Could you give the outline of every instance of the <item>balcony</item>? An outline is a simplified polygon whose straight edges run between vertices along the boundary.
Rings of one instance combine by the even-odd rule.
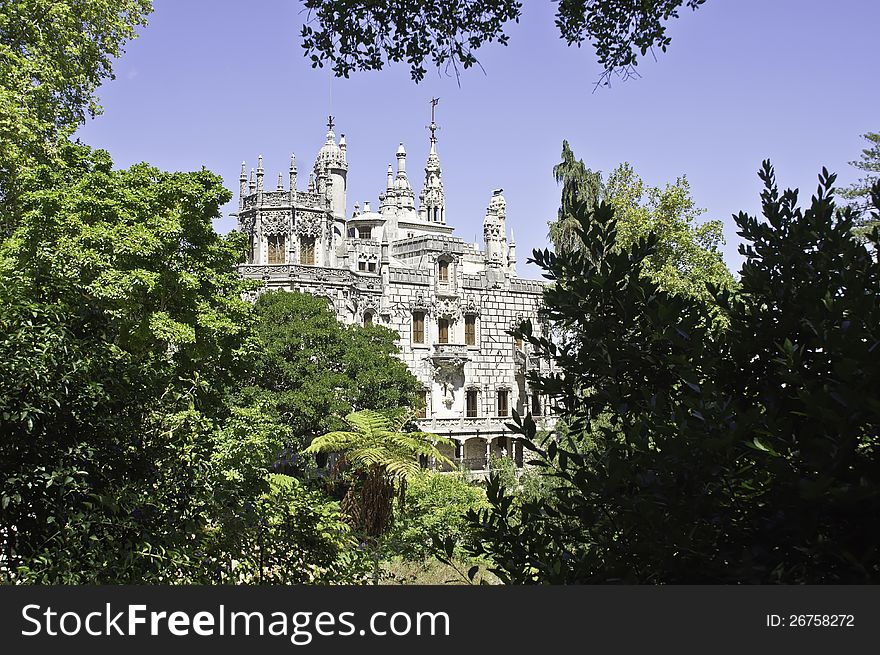
[[[467,346],[463,344],[441,343],[436,343],[433,347],[432,359],[435,364],[442,362],[448,362],[454,360],[460,360],[461,365],[470,359]]]

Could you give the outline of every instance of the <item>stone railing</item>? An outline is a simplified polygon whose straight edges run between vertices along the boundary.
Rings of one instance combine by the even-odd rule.
[[[464,344],[442,343],[436,343],[433,347],[433,358],[454,358],[469,359],[468,347]]]
[[[332,282],[350,284],[354,282],[354,275],[346,269],[342,269],[291,264],[256,265],[250,264],[243,264],[238,266],[239,275],[250,278],[287,278],[295,280],[322,282]]]
[[[319,208],[325,208],[326,202],[326,198],[321,194],[315,193],[301,192],[297,191],[296,196],[296,204],[301,206]]]
[[[475,437],[484,438],[492,438],[511,433],[505,424],[514,422],[512,417],[482,416],[478,417],[449,417],[439,418],[435,417],[416,419],[422,430],[439,434],[462,432],[471,433],[476,432]],[[550,415],[533,417],[539,429],[552,429],[556,425],[557,417]]]
[[[411,269],[391,268],[389,272],[390,282],[397,283],[421,285],[429,285],[430,278],[428,274],[420,271],[415,271]]]
[[[505,423],[512,419],[484,416],[482,417],[455,417],[418,419],[418,423],[422,429],[440,434],[447,432],[478,432],[501,433],[507,431]]]
[[[262,193],[262,200],[261,207],[277,207],[290,206],[290,197],[288,192],[284,191],[273,191],[265,192]]]

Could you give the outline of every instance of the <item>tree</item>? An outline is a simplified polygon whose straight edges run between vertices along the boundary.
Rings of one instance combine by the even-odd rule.
[[[865,235],[880,224],[876,218],[871,216],[872,201],[871,196],[871,190],[873,186],[880,178],[880,139],[880,133],[867,133],[862,136],[872,145],[868,148],[863,149],[859,160],[851,161],[851,165],[867,173],[867,175],[840,192],[841,196],[850,200],[850,206],[856,213],[855,226],[856,234]]]
[[[289,445],[296,452],[318,435],[344,427],[343,418],[353,411],[390,409],[405,406],[414,407],[421,387],[404,362],[397,358],[396,333],[381,326],[345,325],[339,321],[325,299],[297,292],[277,291],[262,294],[255,304],[256,320],[254,332],[259,344],[255,362],[248,376],[243,378],[232,402],[245,406],[262,403],[288,428],[293,440]]]
[[[304,452],[311,453],[340,453],[343,459],[336,465],[339,471],[350,469],[354,475],[343,503],[343,508],[358,532],[368,537],[376,538],[385,533],[392,523],[393,515],[392,508],[395,495],[404,493],[406,480],[420,472],[419,457],[433,459],[439,463],[453,466],[452,462],[438,450],[437,445],[453,445],[452,440],[429,433],[404,429],[413,416],[407,410],[387,411],[360,410],[345,417],[349,430],[329,432],[314,439]]]
[[[34,162],[57,161],[57,148],[83,121],[88,113],[93,116],[100,112],[94,93],[103,80],[112,77],[112,59],[120,55],[125,42],[135,37],[137,27],[146,24],[146,17],[152,10],[151,0],[97,0],[86,2],[70,0],[18,0],[0,4],[0,222],[0,235],[7,236],[18,218],[16,199],[21,192],[19,176]]]
[[[663,290],[676,294],[685,294],[711,303],[711,295],[707,285],[725,289],[733,288],[734,279],[726,265],[719,249],[724,243],[723,224],[720,220],[711,220],[698,224],[697,220],[704,211],[696,207],[687,178],[683,176],[663,188],[647,186],[628,163],[623,163],[612,172],[605,187],[605,198],[614,210],[617,224],[617,245],[623,251],[651,233],[657,234],[657,247],[643,262],[643,273],[655,281]]]
[[[568,250],[577,247],[579,240],[577,232],[578,224],[572,213],[574,208],[578,202],[584,202],[591,206],[601,199],[603,192],[601,172],[594,172],[586,166],[582,160],[577,160],[567,141],[563,140],[562,161],[554,167],[553,173],[557,183],[562,185],[562,197],[557,219],[549,223],[549,238],[557,252]]]
[[[767,161],[761,171],[764,221],[741,213],[735,219],[746,242],[740,288],[733,291],[713,289],[714,303],[724,311],[730,324],[723,332],[709,329],[706,304],[691,296],[670,293],[639,271],[661,244],[655,232],[639,237],[626,249],[619,249],[615,209],[609,204],[576,207],[583,246],[572,252],[537,251],[534,258],[554,282],[545,299],[551,319],[562,327],[553,339],[533,337],[528,323],[519,332],[537,352],[555,358],[559,373],[531,376],[532,387],[557,399],[572,438],[534,444],[535,426],[531,416],[513,418],[547,474],[556,482],[549,500],[517,503],[496,479],[486,489],[491,509],[467,515],[478,536],[472,554],[492,557],[498,575],[507,582],[772,583],[860,583],[880,581],[880,528],[872,518],[880,512],[880,265],[851,233],[853,211],[836,212],[832,191],[835,177],[823,170],[818,191],[805,211],[797,207],[797,191],[778,192],[772,169]],[[880,183],[873,188],[873,203],[880,209]]]
[[[353,71],[380,70],[387,64],[404,61],[409,65],[412,78],[416,83],[424,79],[426,61],[447,71],[451,68],[458,74],[459,66],[466,69],[478,63],[474,52],[487,43],[508,44],[504,28],[510,21],[519,22],[523,3],[513,0],[458,0],[436,3],[369,2],[365,0],[302,0],[310,18],[302,28],[303,47],[315,68],[329,63],[337,77],[348,77]],[[656,48],[664,52],[672,41],[666,32],[666,21],[677,17],[682,6],[695,10],[706,0],[560,0],[556,15],[556,24],[566,44],[580,46],[587,41],[592,43],[603,72],[600,82],[608,85],[613,74],[625,77],[634,76],[639,57]]]
[[[562,186],[561,201],[557,220],[550,223],[549,237],[557,253],[569,252],[581,246],[580,223],[574,209],[582,205],[591,207],[603,198],[614,208],[616,222],[615,247],[625,250],[650,233],[655,233],[658,239],[657,249],[643,262],[643,273],[659,284],[665,291],[690,295],[711,304],[711,296],[706,284],[726,289],[732,288],[736,282],[724,262],[719,248],[724,242],[722,221],[714,220],[696,224],[703,211],[695,206],[687,179],[683,176],[663,188],[647,186],[628,163],[619,164],[604,184],[600,173],[588,169],[582,160],[576,159],[568,143],[563,141],[562,162],[554,167],[554,176]],[[724,323],[715,310],[712,321]]]
[[[116,171],[107,153],[64,142],[58,147],[62,165],[44,164],[28,170],[19,227],[0,246],[0,407],[0,488],[0,520],[7,578],[46,582],[133,582],[202,579],[201,554],[207,531],[218,511],[214,501],[232,481],[214,473],[209,465],[220,431],[230,416],[224,401],[229,386],[240,374],[248,357],[250,305],[241,298],[251,285],[234,272],[246,246],[240,234],[220,237],[211,224],[230,195],[210,172],[164,173],[144,164]],[[235,482],[261,489],[261,482],[246,479]]]

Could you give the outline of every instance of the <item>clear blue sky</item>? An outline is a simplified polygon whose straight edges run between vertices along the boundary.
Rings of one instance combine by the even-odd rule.
[[[643,77],[593,91],[600,72],[591,48],[566,48],[553,23],[555,4],[547,0],[525,0],[522,21],[509,27],[510,46],[490,45],[477,53],[484,69],[467,70],[460,79],[431,72],[423,83],[415,86],[405,65],[331,81],[328,69],[311,69],[300,45],[299,30],[305,16],[296,0],[156,0],[150,23],[115,66],[117,77],[98,92],[106,113],[79,130],[83,142],[109,150],[120,167],[144,160],[167,170],[193,170],[204,166],[220,174],[236,195],[241,160],[253,167],[263,153],[267,185],[273,188],[279,171],[286,173],[290,152],[296,151],[302,187],[323,139],[330,110],[349,144],[349,209],[355,201],[371,200],[374,208],[399,141],[407,146],[410,177],[420,189],[428,146],[429,98],[438,96],[439,149],[446,192],[448,221],[465,240],[482,239],[482,220],[493,189],[503,187],[508,204],[508,225],[516,231],[521,274],[538,278],[539,270],[523,263],[534,247],[546,247],[546,221],[555,216],[560,192],[551,174],[565,138],[590,167],[606,174],[622,161],[629,161],[648,184],[662,185],[685,173],[705,218],[721,218],[725,224],[725,258],[734,271],[741,265],[732,213],[759,211],[757,170],[765,157],[773,161],[781,186],[800,187],[803,200],[813,192],[822,165],[838,172],[841,185],[853,181],[859,173],[849,165],[865,144],[859,134],[880,130],[880,73],[877,40],[880,6],[877,0],[714,0],[670,23],[671,48],[638,66]],[[234,228],[234,218],[226,217],[215,224],[219,232]]]

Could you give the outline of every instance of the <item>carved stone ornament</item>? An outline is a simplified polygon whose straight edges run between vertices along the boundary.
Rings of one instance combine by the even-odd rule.
[[[497,240],[501,238],[501,226],[496,222],[487,220],[484,224],[484,238],[487,240]]]
[[[467,298],[463,300],[462,308],[462,312],[467,315],[479,315],[480,311],[480,306],[476,299],[472,296],[468,296]]]
[[[261,215],[261,221],[262,231],[265,236],[278,235],[286,235],[289,231],[289,214],[286,212],[266,212]]]
[[[443,391],[442,403],[450,410],[455,400],[455,390],[463,385],[464,380],[463,371],[464,364],[468,361],[467,357],[444,356],[440,357],[435,356],[427,358],[431,366],[434,379],[438,382]]]
[[[317,238],[321,237],[322,227],[321,215],[313,212],[297,212],[296,216],[295,227],[297,234],[307,237]]]
[[[429,303],[425,297],[422,293],[418,293],[411,303],[411,311],[421,311],[426,313],[430,313],[431,307]]]
[[[262,195],[262,206],[268,206],[279,207],[288,204],[288,196],[287,192],[281,191],[282,192],[277,191],[273,192],[264,192]]]
[[[238,218],[239,228],[241,231],[251,236],[254,234],[254,230],[256,219],[256,214],[251,213],[247,215],[239,214]]]
[[[435,312],[438,317],[455,320],[460,316],[461,310],[457,299],[453,298],[439,298],[435,300],[434,307]]]

